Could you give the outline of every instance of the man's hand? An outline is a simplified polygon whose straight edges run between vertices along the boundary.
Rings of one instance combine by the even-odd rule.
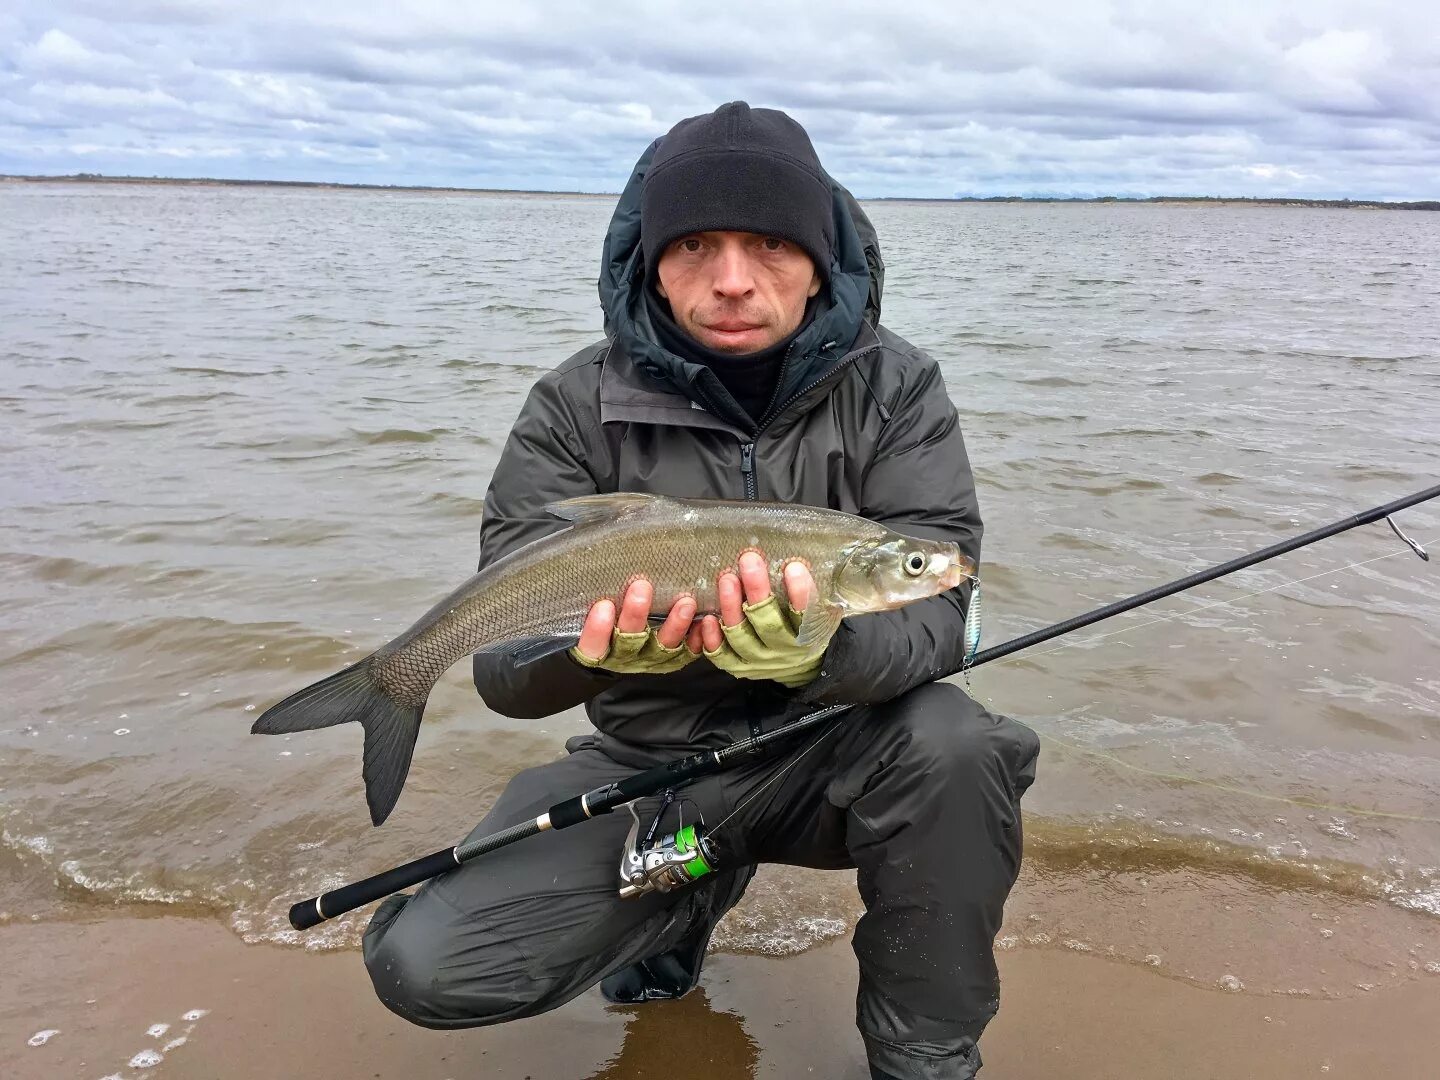
[[[786,602],[782,604],[771,592],[767,559],[760,553],[748,550],[737,559],[739,572],[727,571],[717,579],[719,615],[709,614],[696,622],[697,606],[693,596],[680,596],[658,630],[648,625],[654,587],[642,578],[632,583],[623,595],[618,615],[613,601],[603,598],[591,607],[572,657],[582,665],[624,674],[657,674],[680,670],[703,652],[711,663],[739,679],[770,679],[793,689],[809,683],[818,673],[826,642],[804,650],[795,642],[801,615],[815,589],[811,573],[803,563],[794,560],[784,567]]]
[[[596,602],[589,611],[578,642],[570,655],[581,664],[623,674],[658,674],[679,670],[697,657],[700,651],[698,641],[693,648],[687,646],[687,632],[691,629],[697,610],[694,597],[684,596],[678,598],[660,628],[652,629],[648,622],[653,596],[653,585],[644,579],[636,579],[625,591],[618,616],[614,602],[607,598]]]
[[[688,637],[691,649],[698,643],[711,663],[740,679],[770,679],[792,689],[808,684],[817,676],[828,640],[804,649],[795,642],[801,616],[814,590],[813,576],[804,564],[795,560],[785,565],[783,573],[788,602],[783,605],[772,595],[766,558],[756,551],[744,552],[738,560],[739,575],[726,571],[716,583],[721,616],[706,615]]]

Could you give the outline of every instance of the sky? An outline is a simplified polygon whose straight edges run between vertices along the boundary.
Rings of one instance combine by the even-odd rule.
[[[1432,0],[1189,0],[1014,0],[1010,2],[795,0],[700,5],[629,0],[400,0],[369,4],[352,0],[7,0],[0,4],[0,173],[217,177],[618,192],[639,152],[678,120],[736,99],[785,110],[806,126],[827,169],[861,197],[1199,195],[1440,199],[1440,25]]]

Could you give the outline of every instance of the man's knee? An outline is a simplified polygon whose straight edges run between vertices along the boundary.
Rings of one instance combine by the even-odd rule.
[[[1033,781],[1040,740],[1033,730],[1005,716],[989,712],[952,683],[928,683],[879,707],[879,729],[897,739],[900,754],[916,768],[941,771],[947,775],[958,773],[1000,773],[1021,794]]]
[[[445,906],[433,898],[416,908],[412,896],[393,896],[378,909],[364,935],[364,959],[377,995],[384,1005],[412,1023],[431,1028],[458,1028],[499,1023],[530,1012],[535,1004],[524,993],[536,984],[525,977],[523,956],[506,942],[489,942],[480,951],[467,948],[459,939],[456,927],[437,909]]]

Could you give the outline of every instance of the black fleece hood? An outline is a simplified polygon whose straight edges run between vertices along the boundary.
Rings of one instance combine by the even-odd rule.
[[[640,157],[616,206],[604,243],[598,289],[604,315],[606,336],[629,354],[637,367],[651,378],[674,389],[725,420],[749,427],[749,418],[706,366],[679,357],[661,346],[644,299],[646,274],[641,241],[641,199],[643,180],[660,140],[653,142]],[[817,297],[816,315],[795,340],[775,400],[782,404],[842,362],[865,323],[875,324],[879,320],[884,268],[875,230],[851,193],[827,175],[831,191],[834,223],[828,280]]]

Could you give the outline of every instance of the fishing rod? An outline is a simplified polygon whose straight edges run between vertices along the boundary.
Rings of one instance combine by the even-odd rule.
[[[640,799],[676,789],[692,781],[715,774],[742,760],[752,761],[771,747],[852,710],[851,704],[829,706],[803,716],[775,730],[668,762],[555,804],[546,813],[486,836],[478,837],[294,904],[288,918],[295,930],[303,930],[454,869],[481,856],[543,832],[567,828]],[[1430,557],[1423,547],[1402,532],[1391,515],[1440,496],[1440,484],[1424,490],[1035,631],[969,656],[962,670],[967,670],[1350,530],[1385,518],[1396,535],[1426,562]],[[635,851],[632,838],[625,847],[641,864],[624,895],[657,889],[667,891],[711,871],[707,847],[693,826],[665,839],[659,848],[649,846],[656,828],[652,824],[645,846]]]

